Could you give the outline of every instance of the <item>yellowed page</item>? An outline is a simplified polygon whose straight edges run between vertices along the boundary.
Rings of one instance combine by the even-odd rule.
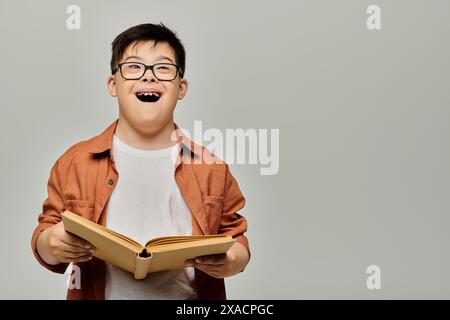
[[[230,236],[225,237],[213,238],[194,241],[186,241],[179,243],[165,244],[147,247],[147,250],[151,253],[152,257],[149,272],[184,268],[186,260],[200,256],[225,253],[233,244],[235,240]]]
[[[199,240],[203,241],[206,239],[213,239],[231,237],[224,234],[219,234],[221,235],[208,235],[186,236],[172,236],[160,237],[152,239],[147,242],[145,246],[146,248],[155,247],[153,246],[169,243],[178,243],[188,241],[194,241]]]

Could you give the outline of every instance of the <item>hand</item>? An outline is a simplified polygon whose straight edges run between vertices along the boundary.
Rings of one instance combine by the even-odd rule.
[[[216,278],[225,278],[239,273],[247,266],[249,259],[249,254],[246,247],[239,242],[235,242],[231,248],[225,253],[221,254],[198,257],[192,260],[186,260],[186,267],[194,267]]]
[[[93,258],[92,254],[95,252],[95,248],[88,242],[76,236],[66,232],[62,222],[60,222],[40,233],[42,234],[37,238],[37,250],[41,258],[47,263],[51,265],[55,265],[60,263],[79,262],[83,262],[91,260]]]

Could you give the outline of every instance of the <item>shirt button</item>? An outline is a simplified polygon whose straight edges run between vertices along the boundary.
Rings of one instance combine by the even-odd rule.
[[[109,180],[108,178],[108,183],[109,185],[113,185],[114,184],[114,180],[110,178]]]

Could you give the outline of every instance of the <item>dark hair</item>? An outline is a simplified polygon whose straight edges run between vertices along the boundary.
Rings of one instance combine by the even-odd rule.
[[[122,57],[124,52],[129,45],[133,43],[135,45],[141,41],[153,40],[155,47],[158,42],[166,42],[172,47],[175,52],[175,59],[181,70],[183,76],[185,72],[185,50],[181,42],[174,32],[169,29],[161,22],[159,25],[150,23],[137,25],[126,30],[117,36],[112,43],[112,55],[110,65],[112,73]]]

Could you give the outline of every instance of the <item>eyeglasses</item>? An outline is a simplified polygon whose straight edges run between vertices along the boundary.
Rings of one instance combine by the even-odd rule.
[[[169,81],[174,80],[179,72],[182,78],[182,73],[178,65],[173,64],[169,63],[159,63],[152,65],[146,65],[142,63],[138,62],[122,62],[124,63],[119,63],[112,73],[113,75],[119,68],[121,74],[124,79],[129,80],[137,80],[142,78],[147,70],[150,69],[156,78],[161,81]]]

